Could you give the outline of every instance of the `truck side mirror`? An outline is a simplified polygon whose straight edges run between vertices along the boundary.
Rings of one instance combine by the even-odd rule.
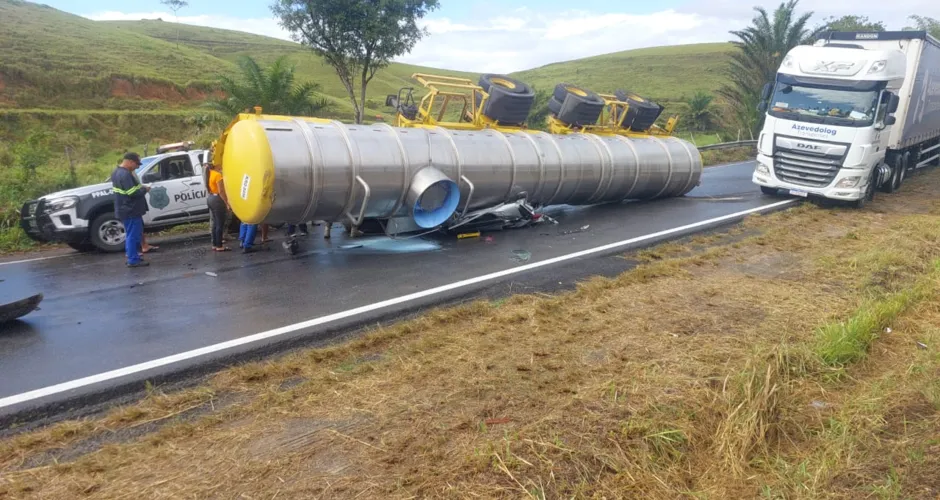
[[[884,119],[884,124],[885,126],[889,126],[894,125],[897,121],[896,117],[892,115],[887,115]]]
[[[899,106],[900,100],[899,96],[897,94],[891,93],[889,99],[887,113],[890,114],[897,112]]]
[[[765,101],[769,99],[771,95],[771,92],[773,88],[773,84],[771,83],[766,83],[763,88],[761,94],[761,101]]]
[[[758,105],[757,108],[759,112],[764,113],[766,112],[768,108],[768,104],[766,100],[762,100]]]

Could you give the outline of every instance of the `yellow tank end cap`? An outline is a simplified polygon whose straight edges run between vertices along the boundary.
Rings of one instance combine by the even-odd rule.
[[[274,199],[274,168],[272,151],[263,126],[257,120],[243,120],[232,126],[225,142],[222,159],[224,186],[233,211],[238,218],[245,223],[256,224],[261,223],[271,210]]]

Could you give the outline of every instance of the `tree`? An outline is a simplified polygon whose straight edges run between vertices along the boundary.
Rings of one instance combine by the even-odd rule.
[[[846,15],[838,18],[831,16],[823,20],[823,23],[815,28],[813,32],[817,34],[828,31],[859,32],[882,32],[887,30],[883,22],[871,22],[867,16]]]
[[[761,90],[765,83],[774,81],[776,73],[784,57],[788,51],[799,44],[809,42],[811,34],[806,26],[813,13],[806,13],[797,17],[796,10],[799,0],[790,0],[780,4],[771,17],[763,7],[754,7],[757,14],[752,21],[752,25],[740,30],[729,32],[739,39],[731,42],[737,49],[731,56],[731,61],[727,73],[730,83],[723,86],[718,92],[732,107],[734,117],[740,126],[753,134],[757,133],[761,122],[758,106]]]
[[[333,67],[346,90],[354,107],[356,123],[361,123],[364,117],[367,87],[377,71],[387,66],[392,58],[408,53],[428,31],[418,26],[417,21],[438,7],[438,0],[276,0],[271,9],[280,21],[280,25],[289,32],[294,40],[310,48]]]
[[[176,18],[177,26],[177,49],[179,46],[179,41],[180,31],[179,26],[178,11],[184,7],[188,6],[188,2],[183,0],[161,0],[161,4],[165,5],[172,10]]]
[[[317,96],[319,85],[313,82],[299,84],[295,83],[295,67],[288,63],[286,56],[281,56],[270,67],[262,68],[252,57],[244,56],[238,61],[241,72],[240,79],[221,77],[221,89],[226,96],[222,99],[210,101],[209,105],[215,109],[233,116],[260,105],[265,113],[298,116],[313,116],[329,107],[329,102]]]
[[[916,24],[912,27],[905,27],[904,30],[908,31],[912,30],[925,31],[936,38],[940,38],[940,21],[934,18],[916,15],[913,15],[908,17]]]
[[[716,119],[713,107],[714,96],[704,91],[698,91],[690,98],[685,101],[686,109],[683,114],[682,121],[690,131],[705,131],[714,130],[716,123]]]

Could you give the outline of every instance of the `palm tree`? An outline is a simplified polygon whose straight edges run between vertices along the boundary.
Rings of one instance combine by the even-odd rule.
[[[813,12],[796,17],[795,10],[800,0],[790,0],[780,4],[771,17],[763,7],[753,9],[758,13],[754,18],[751,25],[744,29],[729,32],[739,39],[731,43],[738,49],[732,55],[728,75],[731,82],[720,89],[718,93],[731,104],[735,117],[742,127],[756,133],[761,121],[757,107],[763,85],[773,81],[783,58],[789,50],[802,43],[808,42],[812,34],[806,26]]]
[[[329,102],[325,99],[318,97],[319,85],[313,82],[295,84],[295,67],[287,61],[286,56],[282,56],[267,68],[262,68],[252,57],[244,56],[238,62],[241,71],[240,80],[229,77],[221,77],[221,89],[226,97],[210,102],[210,106],[219,111],[232,115],[239,114],[260,105],[266,114],[274,114],[298,116],[313,116],[329,108]]]
[[[707,131],[715,129],[715,116],[712,107],[714,96],[704,91],[698,91],[690,98],[686,100],[686,108],[682,121],[690,131]]]

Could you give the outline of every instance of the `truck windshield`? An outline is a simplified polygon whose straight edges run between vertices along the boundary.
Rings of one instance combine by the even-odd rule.
[[[770,116],[798,121],[854,127],[867,127],[873,124],[877,108],[879,92],[874,90],[866,91],[824,88],[787,84],[778,82],[768,108]]]

